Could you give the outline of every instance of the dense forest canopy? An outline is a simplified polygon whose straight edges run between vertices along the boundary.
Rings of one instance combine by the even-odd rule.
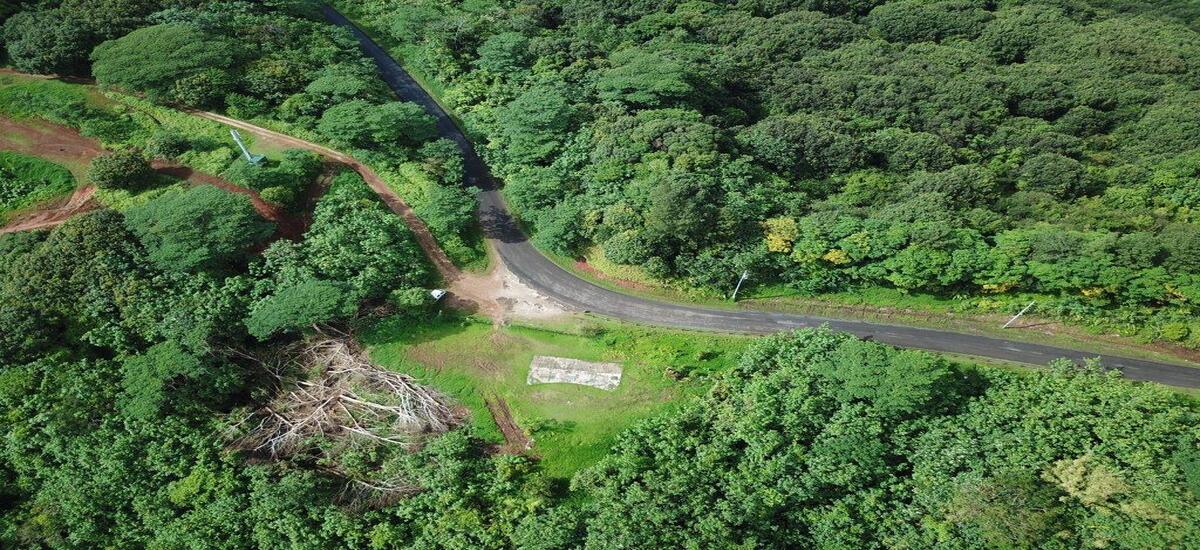
[[[1183,548],[1200,546],[1200,410],[1193,399],[1083,365],[1019,372],[969,365],[816,329],[759,340],[729,370],[693,373],[710,389],[624,432],[605,459],[566,480],[546,476],[532,456],[495,454],[469,425],[400,446],[320,436],[284,458],[234,444],[249,428],[236,419],[282,395],[276,381],[314,375],[270,361],[308,343],[316,325],[354,329],[378,312],[431,322],[423,303],[433,273],[406,227],[358,177],[291,150],[257,169],[197,137],[158,126],[167,110],[140,99],[100,108],[65,83],[40,82],[0,90],[4,116],[56,122],[123,149],[96,158],[90,173],[105,191],[140,192],[155,184],[146,156],[203,165],[294,214],[322,171],[331,177],[302,234],[289,241],[245,197],[209,185],[173,186],[116,209],[98,209],[46,231],[0,234],[0,546],[61,548],[929,548]],[[1197,271],[1195,111],[1197,9],[1184,2],[757,2],[494,4],[368,1],[415,66],[449,85],[446,96],[488,142],[488,157],[543,245],[568,253],[595,242],[615,261],[645,265],[655,273],[716,287],[730,261],[811,291],[865,284],[972,292],[1030,289],[1063,295],[1063,308],[1144,307],[1166,323],[1192,313]],[[473,203],[454,144],[434,138],[428,114],[391,98],[347,34],[322,22],[307,1],[65,0],[0,5],[6,56],[18,70],[95,76],[101,85],[164,103],[226,110],[346,147],[395,176],[440,239],[465,231]],[[402,478],[404,495],[365,503],[348,497],[348,486]]]
[[[507,185],[506,194],[547,250],[573,255],[596,243],[610,261],[643,266],[651,276],[727,291],[743,268],[762,282],[777,281],[810,293],[878,286],[948,295],[1042,294],[1044,310],[1072,316],[1102,315],[1150,327],[1151,336],[1186,339],[1200,294],[1200,227],[1197,223],[1200,114],[1192,107],[1200,98],[1200,12],[1192,2],[1014,1],[762,1],[714,2],[482,1],[373,0],[358,8],[374,28],[402,43],[406,63],[446,87],[444,98],[485,142],[489,163]]]

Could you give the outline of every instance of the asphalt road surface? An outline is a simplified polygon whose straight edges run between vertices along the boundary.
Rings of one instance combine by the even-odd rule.
[[[1200,369],[1146,360],[1103,355],[1056,347],[939,330],[833,319],[783,313],[715,309],[656,301],[611,291],[581,279],[561,268],[534,248],[514,221],[486,166],[476,153],[471,143],[442,108],[389,54],[340,13],[325,5],[324,14],[331,22],[349,28],[359,40],[365,53],[374,59],[383,78],[401,99],[419,104],[436,118],[439,135],[455,142],[463,152],[467,183],[482,189],[478,214],[483,228],[505,265],[523,282],[546,296],[576,309],[608,317],[650,325],[738,333],[769,333],[821,325],[896,346],[984,357],[1042,366],[1055,358],[1067,358],[1077,362],[1097,356],[1106,367],[1121,371],[1128,378],[1190,388],[1200,388]]]

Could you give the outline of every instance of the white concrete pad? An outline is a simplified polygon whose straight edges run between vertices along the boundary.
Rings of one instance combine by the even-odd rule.
[[[618,363],[590,362],[567,358],[547,356],[535,356],[530,366],[530,371],[526,381],[529,385],[549,383],[565,383],[585,385],[605,390],[612,390],[619,386],[623,369]]]

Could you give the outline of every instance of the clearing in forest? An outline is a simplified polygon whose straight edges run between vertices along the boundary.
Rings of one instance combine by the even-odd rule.
[[[63,165],[73,173],[79,181],[87,181],[87,167],[94,158],[104,153],[104,148],[96,140],[83,136],[75,129],[43,121],[29,120],[19,121],[0,116],[0,151],[11,151],[34,156]],[[257,212],[266,219],[279,225],[279,234],[286,236],[297,236],[303,231],[302,222],[278,206],[265,201],[256,192],[213,175],[204,173],[176,163],[156,159],[150,164],[157,174],[196,184],[206,184],[249,197]],[[96,189],[90,185],[80,188],[67,200],[48,203],[35,210],[18,215],[0,230],[1,233],[48,228],[60,224],[73,216],[87,211],[96,206],[93,200]]]
[[[732,368],[740,351],[752,340],[744,337],[636,327],[610,322],[591,324],[568,324],[560,322],[541,328],[516,325],[498,326],[486,319],[446,316],[438,319],[417,321],[400,317],[386,319],[357,334],[376,364],[404,373],[447,394],[471,410],[471,419],[481,436],[495,444],[520,450],[522,434],[533,441],[529,453],[539,457],[550,475],[565,478],[600,459],[623,429],[664,409],[682,397],[705,392],[711,379],[708,375]],[[589,362],[622,364],[621,384],[610,391],[573,384],[527,384],[529,367],[536,356],[570,357]]]

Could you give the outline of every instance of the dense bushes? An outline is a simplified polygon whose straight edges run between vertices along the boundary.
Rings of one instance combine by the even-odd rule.
[[[404,223],[386,208],[356,173],[344,172],[336,177],[314,212],[313,221],[302,242],[277,241],[265,250],[262,259],[252,270],[262,276],[255,293],[257,300],[246,322],[252,334],[263,339],[278,331],[299,329],[316,323],[345,318],[364,300],[382,300],[392,292],[427,285],[430,274],[423,262],[423,255]]]
[[[145,247],[147,257],[163,270],[185,272],[203,269],[227,269],[246,254],[250,246],[261,241],[273,232],[273,225],[262,220],[247,196],[228,192],[210,185],[201,185],[178,191],[170,191],[144,205],[129,209],[125,214],[127,225],[139,238]]]
[[[0,546],[188,546],[209,545],[215,532],[219,547],[269,546],[288,539],[303,544],[362,546],[362,525],[389,525],[391,516],[351,514],[334,503],[345,485],[302,462],[252,466],[227,450],[226,414],[271,390],[258,382],[261,371],[234,348],[259,353],[246,329],[265,339],[273,333],[353,316],[361,299],[383,299],[394,289],[409,291],[425,280],[427,268],[406,229],[355,176],[342,176],[322,203],[304,245],[281,241],[246,273],[247,247],[266,229],[244,197],[206,186],[165,193],[123,215],[107,209],[79,216],[48,232],[0,235],[0,391],[1,473],[6,481],[0,512]],[[498,518],[530,513],[544,498],[544,490],[529,484],[530,462],[520,459],[486,460],[479,443],[462,432],[440,439],[419,454],[398,453],[385,467],[410,473],[429,493],[388,510],[400,517],[417,514],[434,520],[449,509]],[[494,492],[522,495],[515,500],[449,503],[447,498],[488,487]],[[428,526],[425,534],[373,534],[373,540],[410,541],[441,537],[452,528]],[[328,308],[318,292],[294,291],[333,285],[340,290]],[[351,468],[365,468],[376,459],[350,452]],[[323,535],[326,519],[344,524]]]
[[[403,43],[406,64],[445,89],[444,98],[487,145],[481,148],[541,247],[576,254],[596,243],[615,260],[643,265],[648,273],[693,285],[729,290],[739,269],[750,268],[759,282],[781,282],[808,293],[884,286],[995,302],[1017,294],[1040,293],[1043,312],[1140,328],[1152,338],[1163,325],[1196,316],[1196,270],[1167,266],[1161,256],[1130,272],[1120,265],[1118,241],[1131,234],[1167,246],[1166,227],[1191,221],[1197,197],[1158,190],[1167,173],[1178,174],[1179,159],[1194,167],[1196,151],[1194,89],[1200,81],[1200,34],[1187,25],[1195,10],[1168,11],[1127,4],[1012,4],[965,1],[820,2],[651,5],[635,3],[542,4],[538,9],[494,3],[485,11],[436,4],[375,0],[354,9],[374,28]],[[1052,251],[1013,246],[1031,233],[1070,235],[1075,244]],[[795,247],[771,238],[768,221],[796,226]],[[663,221],[669,219],[703,219],[703,231]]]
[[[121,38],[101,44],[92,52],[93,72],[99,84],[142,92],[152,99],[172,99],[192,106],[203,107],[219,104],[233,88],[233,80],[224,70],[235,63],[235,43],[222,37],[214,37],[190,26],[178,24],[164,24],[139,29]]]
[[[152,173],[150,164],[145,158],[141,151],[134,149],[123,149],[102,154],[93,159],[89,167],[88,178],[92,183],[101,188],[135,190],[146,184]]]
[[[245,187],[259,191],[263,199],[270,202],[287,206],[299,206],[299,202],[304,198],[307,187],[320,173],[322,169],[321,158],[316,154],[302,150],[288,150],[283,152],[279,160],[265,160],[255,166],[242,159],[235,160],[223,174],[227,179]]]
[[[675,413],[644,423],[624,434],[606,460],[576,477],[575,486],[591,495],[586,522],[586,548],[737,547],[777,548],[1014,547],[1185,547],[1200,543],[1200,533],[1193,519],[1200,510],[1200,494],[1188,488],[1200,475],[1195,465],[1197,411],[1193,404],[1155,388],[1128,386],[1094,370],[1060,366],[1050,372],[1010,373],[965,370],[920,352],[900,351],[819,330],[758,341],[744,356],[737,371],[720,381],[708,396]]]

